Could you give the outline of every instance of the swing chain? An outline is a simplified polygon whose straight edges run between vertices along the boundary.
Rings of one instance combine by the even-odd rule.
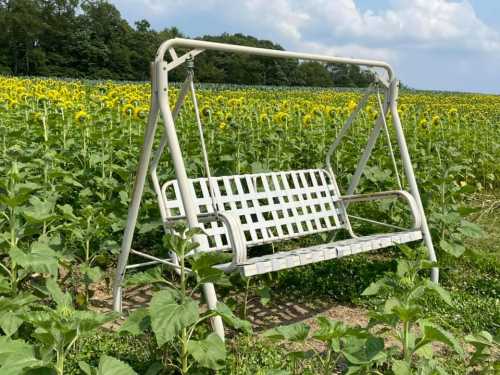
[[[209,192],[210,197],[215,216],[218,220],[219,216],[219,209],[218,204],[215,198],[215,189],[213,185],[213,179],[211,175],[208,154],[206,147],[204,136],[203,126],[201,120],[195,91],[194,82],[194,59],[190,56],[186,61],[188,72],[188,77],[190,85],[190,89],[192,97],[193,105],[199,134],[206,177],[208,182]]]

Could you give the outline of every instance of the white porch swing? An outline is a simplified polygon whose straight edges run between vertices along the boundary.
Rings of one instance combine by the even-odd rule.
[[[152,85],[151,108],[138,167],[114,283],[114,310],[122,310],[122,284],[127,269],[161,263],[176,267],[175,257],[163,259],[131,249],[132,242],[147,172],[149,168],[154,138],[160,112],[163,119],[164,129],[159,148],[151,162],[151,177],[159,203],[160,214],[167,230],[167,222],[184,219],[190,227],[202,226],[207,235],[194,238],[200,245],[200,251],[231,251],[232,262],[216,266],[228,272],[237,270],[246,276],[253,276],[415,241],[423,240],[428,250],[430,261],[437,261],[397,109],[398,83],[390,66],[384,62],[289,52],[177,38],[163,42],[152,65]],[[206,50],[213,50],[281,58],[290,58],[335,63],[341,63],[382,68],[387,72],[388,80],[377,77],[377,82],[370,86],[344,125],[327,153],[325,168],[283,171],[215,177],[211,176],[194,86],[192,66],[195,56]],[[379,113],[345,195],[340,194],[330,160],[341,141],[372,94],[376,94]],[[404,199],[412,213],[412,227],[402,228],[368,219],[356,218],[390,227],[391,232],[366,236],[357,236],[353,231],[346,209],[351,202],[388,199]],[[189,91],[191,93],[204,161],[206,177],[190,179],[187,175],[175,127],[175,120]],[[354,194],[377,139],[383,130],[388,140],[389,150],[400,189],[366,194]],[[273,243],[318,233],[335,231],[346,229],[352,238],[251,258],[250,248],[258,245]],[[171,112],[168,100],[168,72],[185,63],[189,66],[187,77],[180,90],[176,105]],[[385,117],[390,111],[409,191],[403,191],[390,141]],[[177,179],[162,183],[158,180],[157,169],[160,158],[167,144]],[[217,300],[213,284],[204,284],[204,293],[209,308],[215,308]],[[147,262],[127,265],[130,253],[146,258]],[[224,332],[221,318],[213,321],[215,331],[223,338]],[[177,56],[174,48],[191,49],[185,55]],[[438,268],[433,268],[432,281],[438,281]],[[383,103],[378,92],[383,92],[385,98]],[[167,50],[172,60],[165,61]]]

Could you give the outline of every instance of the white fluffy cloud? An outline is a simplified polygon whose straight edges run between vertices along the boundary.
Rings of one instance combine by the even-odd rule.
[[[500,34],[483,23],[477,16],[469,1],[433,0],[398,0],[392,2],[392,7],[384,10],[367,10],[362,13],[353,0],[205,0],[115,0],[116,5],[125,4],[129,6],[142,4],[146,14],[168,17],[170,23],[177,17],[187,17],[191,12],[196,18],[196,22],[202,21],[195,15],[202,14],[224,19],[225,23],[232,23],[245,29],[252,28],[257,33],[274,31],[275,35],[268,35],[275,39],[277,35],[285,43],[301,46],[301,44],[313,46],[324,43],[327,48],[337,45],[359,45],[361,50],[371,47],[387,49],[396,46],[419,48],[442,48],[500,52]],[[206,22],[217,21],[209,17]],[[315,41],[313,37],[318,37],[322,42]]]
[[[431,58],[436,55],[445,67],[447,57],[451,66],[456,61],[461,61],[461,65],[474,66],[473,56],[478,55],[476,63],[492,60],[500,63],[500,33],[487,25],[479,18],[469,0],[392,0],[386,9],[360,9],[353,0],[206,0],[202,2],[195,0],[113,0],[126,17],[153,19],[155,27],[160,22],[165,26],[176,25],[183,31],[193,35],[227,32],[241,32],[276,41],[288,49],[386,60],[404,70],[404,64],[410,63],[417,67],[414,60]]]

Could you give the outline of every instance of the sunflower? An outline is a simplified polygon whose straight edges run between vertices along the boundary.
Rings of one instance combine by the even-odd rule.
[[[143,119],[147,116],[148,110],[146,107],[142,106],[140,107],[138,107],[134,108],[133,115],[134,118],[139,119]]]
[[[89,116],[88,117],[88,113],[82,110],[81,110],[76,113],[75,114],[75,120],[78,122],[83,122],[87,120]]]
[[[426,118],[422,118],[419,122],[419,127],[424,128],[422,129],[427,129],[428,125],[427,119]]]
[[[259,115],[259,121],[263,123],[269,121],[269,116],[265,113],[263,113]]]
[[[313,115],[309,114],[307,114],[302,118],[302,122],[304,126],[308,126],[312,123],[313,119]]]
[[[280,111],[274,116],[274,121],[280,123],[285,123],[288,119],[289,115],[286,112]]]
[[[357,107],[357,103],[353,100],[352,99],[348,102],[347,106],[348,112],[352,112]]]
[[[125,104],[122,109],[123,113],[130,116],[133,115],[134,111],[134,106],[131,104]]]
[[[210,117],[212,112],[212,111],[209,106],[203,106],[200,111],[202,116],[206,118]]]

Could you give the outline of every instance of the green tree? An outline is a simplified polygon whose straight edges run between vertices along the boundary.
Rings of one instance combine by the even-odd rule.
[[[317,62],[303,62],[298,66],[297,70],[296,79],[295,83],[302,86],[320,86],[324,87],[333,86],[333,82],[331,74],[329,73],[324,64]]]

